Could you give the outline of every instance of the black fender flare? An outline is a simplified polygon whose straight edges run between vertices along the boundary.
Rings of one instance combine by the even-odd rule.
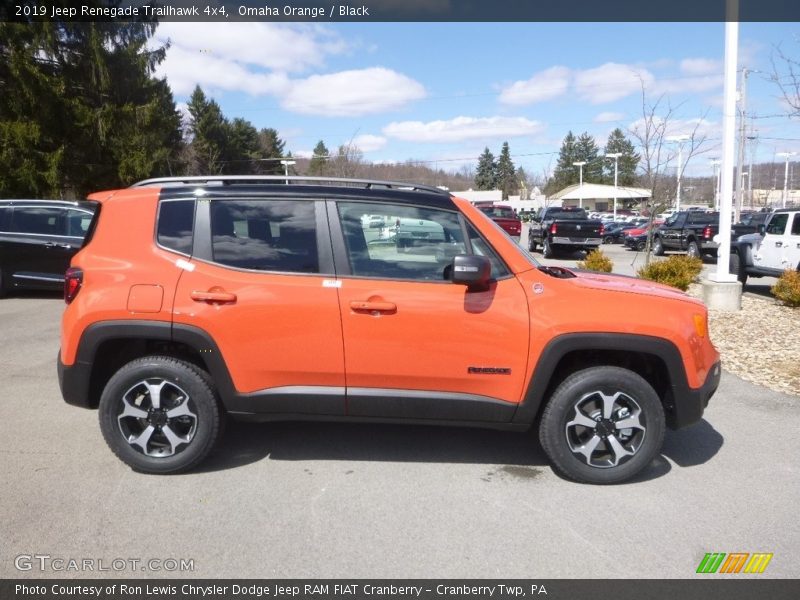
[[[571,352],[592,350],[621,351],[631,353],[652,355],[662,361],[668,374],[671,394],[670,401],[674,402],[674,415],[667,415],[672,427],[679,427],[697,421],[702,415],[704,406],[699,407],[699,412],[693,402],[685,401],[693,396],[690,389],[680,352],[673,342],[663,338],[633,334],[611,333],[575,333],[561,335],[552,339],[544,348],[535,367],[524,396],[512,420],[515,423],[534,423],[546,400],[545,395],[551,386],[552,377],[562,359]]]

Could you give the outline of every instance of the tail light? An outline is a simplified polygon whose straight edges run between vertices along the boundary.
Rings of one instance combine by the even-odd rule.
[[[711,226],[707,225],[704,229],[703,233],[703,237],[706,239],[711,239],[712,237],[712,233]]]
[[[557,225],[556,223],[552,223],[550,229],[550,233],[554,235],[557,234]]]
[[[66,271],[64,287],[64,300],[66,304],[70,304],[74,299],[76,297],[82,286],[83,272],[80,268],[75,268],[71,267]]]
[[[605,232],[605,228],[604,224],[601,223],[599,230],[599,235],[602,236],[603,236]]]

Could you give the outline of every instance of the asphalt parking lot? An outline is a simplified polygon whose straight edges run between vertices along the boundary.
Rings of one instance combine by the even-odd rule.
[[[800,530],[796,506],[800,481],[797,463],[798,418],[795,398],[771,392],[726,374],[702,422],[681,432],[668,432],[663,454],[636,482],[612,487],[583,486],[556,477],[533,435],[443,428],[287,423],[259,425],[231,424],[219,452],[196,473],[165,477],[137,475],[112,456],[101,438],[95,412],[66,406],[60,398],[54,366],[62,301],[52,296],[23,296],[0,300],[2,402],[0,408],[0,578],[69,576],[318,577],[692,577],[705,552],[773,552],[765,577],[797,577]],[[56,572],[33,561],[31,571],[17,571],[19,555],[102,561],[107,566],[114,560],[193,560],[193,572],[142,572],[141,568],[102,572]]]

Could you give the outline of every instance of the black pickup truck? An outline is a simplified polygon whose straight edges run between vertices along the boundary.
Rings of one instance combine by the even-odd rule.
[[[532,253],[541,243],[543,256],[549,258],[559,251],[591,250],[600,246],[603,238],[603,226],[601,220],[589,219],[584,208],[570,207],[546,207],[540,209],[536,216],[531,221],[528,234],[528,248]]]
[[[718,245],[713,238],[718,233],[719,213],[712,213],[700,211],[680,211],[670,216],[661,227],[654,232],[652,243],[653,253],[660,256],[669,250],[686,252],[689,256],[698,257],[704,254],[716,255]]]
[[[670,250],[684,251],[691,256],[699,257],[703,254],[716,255],[718,246],[714,239],[719,231],[719,213],[698,211],[682,211],[672,215],[661,227],[654,232],[652,243],[653,253],[659,256]],[[741,236],[754,233],[759,230],[759,225],[763,225],[770,213],[766,212],[744,213],[740,222],[731,226],[731,239],[735,240]]]

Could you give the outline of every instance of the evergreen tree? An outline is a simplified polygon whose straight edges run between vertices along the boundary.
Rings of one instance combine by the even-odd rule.
[[[259,138],[257,129],[247,120],[240,118],[235,118],[227,127],[227,138],[225,142],[225,153],[222,168],[225,174],[251,174],[259,172],[258,160],[260,156]]]
[[[577,168],[572,164],[579,160],[576,145],[576,138],[570,130],[563,140],[556,166],[551,179],[548,183],[547,189],[548,193],[554,193],[568,186],[579,182],[579,173]]]
[[[170,172],[180,147],[180,117],[166,82],[152,78],[155,68],[165,58],[166,46],[152,47],[149,41],[157,26],[155,22],[49,22],[0,23],[0,147],[0,194],[30,196],[81,196],[91,190],[129,185],[133,180]],[[91,0],[84,3],[88,6],[119,5],[119,1]]]
[[[187,105],[190,116],[188,129],[191,137],[192,157],[192,164],[188,165],[188,174],[196,175],[205,174],[219,174],[223,172],[223,162],[227,153],[228,139],[230,131],[230,125],[224,117],[218,104],[213,100],[207,99],[201,88],[196,86]]]
[[[280,159],[286,158],[285,154],[285,142],[280,139],[276,130],[272,128],[265,128],[260,130],[258,134],[259,156],[262,159],[273,159],[259,161],[259,172],[262,174],[284,174],[284,166],[280,163]]]
[[[321,176],[326,174],[329,156],[329,151],[322,140],[320,140],[313,150],[313,154],[308,167],[308,175],[313,176]]]
[[[502,199],[507,200],[510,195],[516,193],[518,185],[516,179],[516,171],[510,153],[508,142],[506,140],[503,144],[496,166],[496,172],[495,179],[499,188],[502,192]]]
[[[603,177],[603,159],[599,157],[599,149],[593,137],[584,131],[577,140],[575,146],[576,161],[582,161],[586,163],[583,167],[583,183],[602,183]],[[578,173],[578,181],[580,178],[580,173],[577,167],[573,167]]]
[[[491,190],[495,189],[497,185],[496,174],[496,166],[494,157],[487,146],[479,158],[474,181],[477,190]]]
[[[636,184],[636,172],[640,159],[640,155],[636,153],[632,142],[626,137],[621,129],[617,128],[610,133],[605,149],[605,153],[622,153],[618,160],[618,185],[623,186],[630,186]],[[608,159],[605,165],[605,181],[609,184],[613,185],[614,179],[614,163],[612,159]]]

